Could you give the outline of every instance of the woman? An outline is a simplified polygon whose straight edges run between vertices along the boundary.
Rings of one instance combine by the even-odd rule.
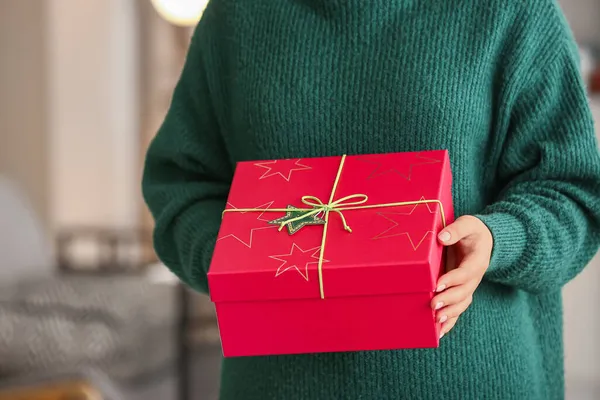
[[[156,220],[155,249],[165,264],[194,289],[207,292],[206,275],[236,161],[246,160],[448,149],[453,167],[455,212],[462,216],[440,233],[439,240],[458,254],[456,267],[441,277],[433,304],[445,335],[439,349],[367,352],[224,359],[221,395],[222,400],[246,399],[559,399],[564,397],[562,337],[561,287],[581,271],[597,250],[600,240],[600,161],[587,99],[578,69],[577,48],[555,0],[502,1],[498,0],[277,0],[213,0],[196,31],[166,119],[148,152],[143,185],[145,197]]]

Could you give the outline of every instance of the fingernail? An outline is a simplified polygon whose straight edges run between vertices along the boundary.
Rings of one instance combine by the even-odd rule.
[[[446,285],[444,284],[439,285],[436,289],[436,292],[440,292],[444,290],[446,287]]]
[[[442,339],[445,334],[445,333],[442,332],[439,337],[439,339]]]
[[[448,317],[445,315],[444,314],[441,318],[440,316],[439,323],[443,323],[447,321]]]
[[[450,240],[451,236],[449,232],[445,231],[442,231],[438,236],[439,240],[443,242],[446,242]]]
[[[438,310],[442,308],[444,304],[443,302],[438,302],[435,306],[435,310]]]

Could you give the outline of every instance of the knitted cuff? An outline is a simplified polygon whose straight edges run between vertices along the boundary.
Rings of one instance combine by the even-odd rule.
[[[509,270],[523,255],[527,247],[527,232],[523,223],[518,219],[512,215],[505,213],[492,213],[488,214],[474,215],[478,218],[487,226],[492,235],[494,243],[492,254],[489,267],[486,273],[492,277],[502,278],[507,275]]]

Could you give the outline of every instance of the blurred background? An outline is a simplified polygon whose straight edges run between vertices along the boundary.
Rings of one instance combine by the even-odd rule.
[[[0,0],[0,400],[30,399],[217,400],[220,347],[210,300],[185,290],[155,258],[150,239],[152,224],[140,194],[140,178],[144,153],[163,118],[182,65],[191,31],[206,4],[206,0]],[[600,399],[600,317],[600,258],[596,258],[587,270],[565,288],[565,323],[567,399]],[[600,0],[560,0],[580,46],[582,74],[587,82],[595,119],[600,121],[600,62]]]

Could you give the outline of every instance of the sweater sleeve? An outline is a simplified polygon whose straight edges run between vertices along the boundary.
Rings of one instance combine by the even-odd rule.
[[[490,265],[486,274],[486,279],[536,293],[558,290],[584,268],[597,251],[600,241],[600,160],[593,122],[585,90],[580,76],[577,55],[567,46],[546,65],[533,67],[535,71],[523,78],[524,83],[510,112],[510,123],[498,170],[498,178],[506,184],[497,199],[477,216],[487,225],[493,235],[494,246]]]
[[[206,275],[212,255],[233,173],[233,168],[229,159],[211,98],[211,92],[206,73],[210,71],[204,61],[206,39],[199,34],[200,24],[192,38],[182,73],[174,91],[171,103],[165,119],[147,151],[142,184],[144,198],[155,220],[154,246],[159,259],[185,283],[199,291],[208,292]]]

